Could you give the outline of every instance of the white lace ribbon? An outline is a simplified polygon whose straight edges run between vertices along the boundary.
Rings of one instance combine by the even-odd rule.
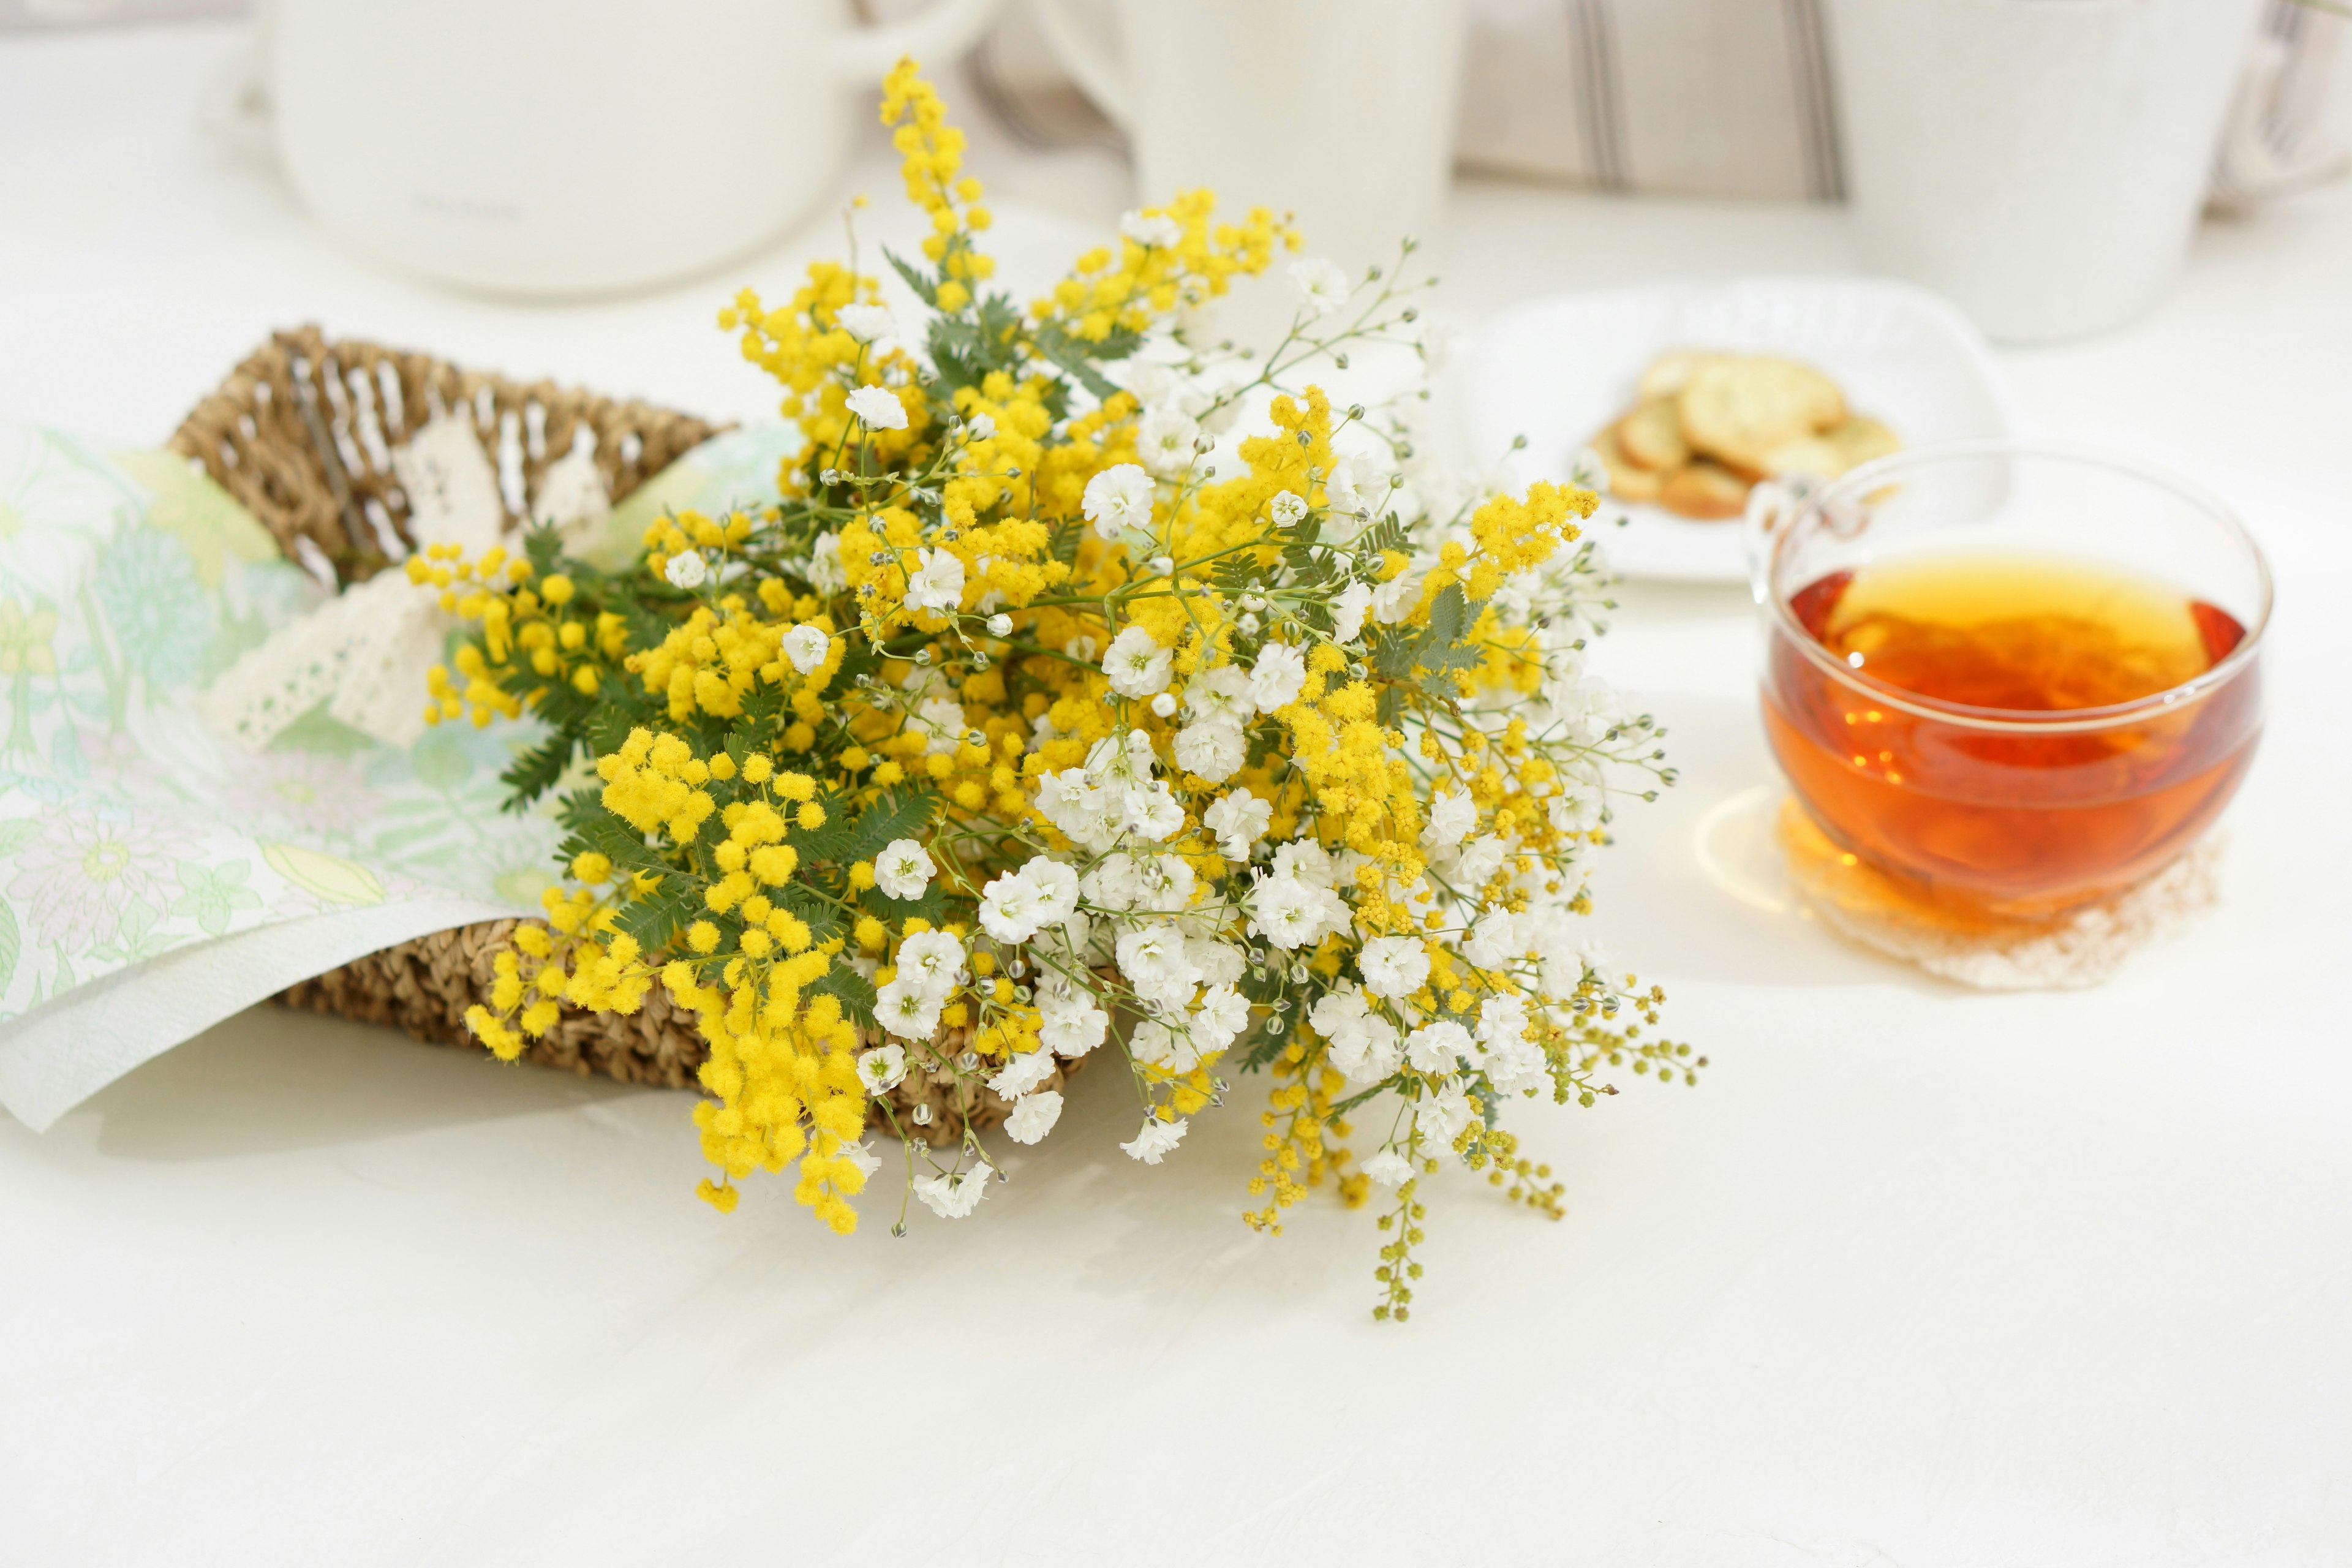
[[[243,656],[209,687],[200,702],[207,726],[248,751],[261,752],[299,718],[325,702],[331,717],[378,742],[405,749],[425,732],[425,674],[442,658],[455,620],[438,607],[438,589],[409,582],[404,571],[388,570],[327,600]],[[496,470],[468,420],[444,414],[393,455],[393,465],[410,502],[412,531],[421,544],[454,544],[473,556],[501,542],[515,549],[520,540],[507,528]],[[581,444],[547,468],[532,510],[534,517],[572,536],[609,509],[609,498],[588,447]]]

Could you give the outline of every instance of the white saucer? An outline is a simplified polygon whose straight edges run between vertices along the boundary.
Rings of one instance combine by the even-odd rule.
[[[1860,277],[1790,278],[1679,282],[1552,297],[1520,305],[1490,321],[1477,333],[1465,365],[1463,401],[1475,456],[1484,464],[1500,463],[1507,483],[1566,478],[1580,448],[1632,404],[1639,374],[1663,350],[1689,348],[1776,353],[1813,364],[1839,383],[1852,409],[1884,420],[1908,448],[1948,440],[2010,435],[2016,425],[2011,395],[1979,333],[1942,298],[1905,283]],[[1700,522],[1605,497],[1593,530],[1617,570],[1629,576],[1686,581],[1744,582],[1747,573],[1739,521]],[[1515,454],[1508,443],[1523,432],[1529,445]]]

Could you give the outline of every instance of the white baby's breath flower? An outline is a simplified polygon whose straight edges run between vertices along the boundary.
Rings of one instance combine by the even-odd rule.
[[[1099,1046],[1107,1037],[1108,1014],[1083,995],[1067,995],[1042,1000],[1041,1043],[1059,1056],[1076,1058]]]
[[[1247,755],[1247,742],[1241,726],[1227,720],[1204,719],[1181,728],[1173,741],[1176,764],[1213,784],[1222,783],[1238,771]]]
[[[1102,539],[1115,539],[1124,528],[1146,529],[1150,525],[1153,491],[1150,475],[1138,464],[1122,463],[1103,470],[1088,480],[1082,496],[1082,513]]]
[[[923,846],[914,839],[902,837],[890,842],[874,862],[876,886],[887,896],[902,900],[919,898],[934,875],[935,866]]]
[[[1344,305],[1351,291],[1348,275],[1336,264],[1327,258],[1316,258],[1293,262],[1286,273],[1301,312],[1309,320],[1320,319]]]
[[[795,669],[804,675],[814,671],[823,664],[830,649],[830,636],[816,626],[804,623],[794,626],[782,639],[782,649]]]
[[[1358,963],[1366,992],[1390,999],[1402,998],[1420,989],[1426,981],[1430,971],[1430,958],[1420,939],[1402,936],[1384,936],[1370,939],[1359,952]]]
[[[856,1167],[862,1176],[870,1178],[880,1166],[880,1157],[866,1142],[844,1142],[837,1152],[837,1157],[845,1160]]]
[[[875,1017],[887,1032],[899,1037],[919,1040],[929,1039],[937,1030],[943,997],[927,991],[902,971],[900,975],[876,991]]]
[[[955,1175],[929,1177],[917,1181],[913,1186],[914,1194],[938,1216],[946,1219],[958,1219],[968,1216],[985,1194],[989,1174],[987,1167],[980,1166]]]
[[[1405,1037],[1406,1059],[1418,1070],[1434,1076],[1445,1076],[1456,1071],[1471,1052],[1473,1039],[1468,1030],[1459,1024],[1446,1019],[1417,1028]]]
[[[1481,969],[1497,969],[1510,963],[1525,945],[1519,934],[1517,921],[1507,910],[1489,904],[1462,945],[1462,953]]]
[[[1272,875],[1292,877],[1309,888],[1329,890],[1337,885],[1338,868],[1330,856],[1317,843],[1309,838],[1293,840],[1283,844],[1276,850],[1272,862]]]
[[[1104,672],[1113,690],[1131,699],[1147,698],[1166,689],[1172,668],[1172,651],[1161,647],[1146,628],[1131,625],[1115,637],[1104,658]]]
[[[1016,1100],[1035,1090],[1053,1076],[1055,1069],[1053,1053],[1042,1049],[1014,1056],[987,1081],[992,1091],[1008,1100]]]
[[[1155,842],[1165,839],[1182,826],[1184,814],[1181,805],[1176,801],[1166,781],[1156,781],[1147,787],[1129,786],[1121,796],[1122,821],[1128,829],[1139,837]]]
[[[1078,874],[1066,863],[1044,855],[1032,858],[1022,868],[1020,875],[1030,884],[1033,895],[1032,914],[1035,927],[1041,931],[1065,927],[1076,911],[1079,895]]]
[[[869,430],[899,430],[907,427],[908,420],[905,409],[898,395],[887,388],[878,386],[862,386],[850,393],[845,400],[848,411]]]
[[[935,998],[943,998],[965,979],[965,956],[961,944],[953,934],[933,930],[905,939],[897,959],[899,983],[905,983]]]
[[[1402,1155],[1391,1150],[1383,1150],[1363,1160],[1360,1167],[1362,1173],[1373,1182],[1384,1187],[1395,1188],[1412,1177],[1413,1172],[1411,1162]]]
[[[896,334],[897,325],[893,314],[887,307],[866,303],[852,303],[840,307],[835,313],[835,319],[840,327],[861,343],[870,344]]]
[[[683,591],[693,592],[703,585],[709,575],[708,563],[698,552],[689,550],[671,557],[665,566],[664,576],[674,586]]]
[[[1427,1139],[1441,1146],[1449,1148],[1477,1112],[1477,1108],[1462,1087],[1454,1085],[1442,1089],[1431,1099],[1421,1103],[1415,1112],[1415,1125]]]
[[[1265,832],[1271,819],[1272,805],[1245,789],[1237,789],[1223,796],[1206,809],[1202,818],[1203,826],[1218,838],[1221,852],[1229,859],[1243,860],[1248,859],[1253,844]]]
[[[925,754],[952,754],[961,744],[966,730],[963,706],[952,699],[944,697],[930,697],[924,700],[917,706],[916,714],[920,728],[928,733]]]
[[[947,550],[928,548],[920,549],[919,569],[908,584],[905,605],[911,610],[932,610],[951,613],[959,607],[965,584],[965,568],[961,559]]]
[[[1163,213],[1135,210],[1124,214],[1119,221],[1119,230],[1123,237],[1147,247],[1169,248],[1180,244],[1183,237],[1183,226],[1174,218]]]
[[[1323,921],[1323,908],[1318,889],[1311,889],[1291,877],[1277,875],[1258,880],[1250,897],[1251,930],[1278,949],[1291,952],[1315,940]]]
[[[994,878],[983,890],[979,910],[981,922],[991,937],[1001,942],[1016,944],[1028,942],[1035,933],[1034,885],[1019,873],[1008,872]]]
[[[1579,790],[1556,796],[1547,804],[1547,815],[1555,830],[1565,833],[1587,833],[1601,825],[1602,802],[1597,790]]]
[[[878,1095],[896,1086],[905,1076],[907,1065],[906,1053],[903,1047],[887,1044],[862,1053],[857,1059],[858,1076],[869,1093]]]
[[[1152,698],[1150,707],[1157,717],[1165,718],[1171,716],[1177,710],[1177,698],[1171,693],[1164,690]]]
[[[1137,448],[1143,464],[1152,474],[1164,479],[1179,479],[1188,472],[1196,457],[1194,444],[1201,434],[1197,423],[1176,408],[1162,407],[1147,410],[1138,426]]]
[[[1331,510],[1352,517],[1376,517],[1385,507],[1394,481],[1371,455],[1356,452],[1338,458],[1325,481],[1326,497]]]
[[[1286,489],[1276,493],[1269,503],[1269,514],[1276,524],[1285,527],[1294,526],[1305,518],[1308,510],[1307,502],[1294,492]]]
[[[1179,1118],[1171,1121],[1163,1121],[1155,1117],[1148,1117],[1136,1139],[1120,1145],[1121,1150],[1131,1157],[1145,1163],[1156,1165],[1181,1142],[1188,1127],[1188,1119]]]
[[[1149,358],[1135,355],[1108,370],[1110,379],[1121,389],[1129,393],[1140,407],[1148,409],[1165,405],[1177,395],[1178,378],[1169,366]]]
[[[838,532],[828,531],[817,535],[813,543],[806,574],[810,584],[820,594],[829,595],[839,592],[848,585],[845,572],[840,558]]]
[[[1137,869],[1135,908],[1156,912],[1171,913],[1183,910],[1188,904],[1197,878],[1189,862],[1180,855],[1164,855],[1137,857],[1134,861]],[[1193,946],[1188,938],[1187,959],[1197,963]]]
[[[1476,823],[1477,809],[1471,796],[1465,792],[1449,784],[1433,794],[1420,841],[1424,849],[1434,851],[1449,848],[1459,844]]]
[[[1304,654],[1299,648],[1285,644],[1270,644],[1262,648],[1252,668],[1250,686],[1252,700],[1259,711],[1270,713],[1292,702],[1302,689],[1307,672]]]
[[[1223,984],[1206,987],[1192,1015],[1192,1030],[1203,1051],[1226,1049],[1249,1025],[1250,1004],[1232,984]]]
[[[1418,334],[1418,346],[1425,364],[1431,373],[1441,373],[1451,364],[1459,353],[1467,334],[1457,323],[1438,317],[1428,317],[1421,323]]]
[[[1334,640],[1342,644],[1352,643],[1360,633],[1371,602],[1371,589],[1361,582],[1351,582],[1331,602]]]
[[[1452,879],[1454,888],[1467,895],[1475,895],[1500,868],[1508,851],[1504,840],[1496,835],[1487,834],[1472,840],[1461,849],[1455,859]]]
[[[1412,615],[1420,602],[1421,587],[1419,576],[1409,571],[1372,589],[1370,608],[1374,618],[1383,625],[1397,625]]]
[[[1064,1107],[1064,1096],[1057,1090],[1042,1090],[1027,1094],[1019,1100],[1007,1118],[1004,1126],[1007,1136],[1018,1143],[1033,1145],[1042,1141],[1056,1123]]]
[[[1367,1088],[1384,1082],[1395,1074],[1403,1061],[1403,1043],[1395,1026],[1385,1016],[1367,1010],[1328,1029],[1319,1020],[1316,1026],[1328,1040],[1327,1059],[1354,1088]]]
[[[1013,620],[1010,615],[1000,612],[990,616],[986,623],[986,628],[992,637],[1002,638],[1009,636],[1013,628]]]
[[[992,416],[982,413],[971,416],[964,423],[964,432],[970,441],[981,442],[992,439],[996,432],[996,423]]]
[[[1234,665],[1222,665],[1196,675],[1185,687],[1185,700],[1194,716],[1205,719],[1221,719],[1238,724],[1245,724],[1255,715],[1256,708],[1251,698],[1248,672]]]

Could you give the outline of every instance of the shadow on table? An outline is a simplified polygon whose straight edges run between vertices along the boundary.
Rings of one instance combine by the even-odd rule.
[[[509,1066],[476,1053],[422,1044],[394,1030],[264,1005],[237,1015],[112,1083],[67,1117],[58,1131],[95,1119],[97,1152],[113,1158],[158,1162],[203,1161],[364,1142],[430,1129],[535,1115],[658,1091],[527,1066]]]

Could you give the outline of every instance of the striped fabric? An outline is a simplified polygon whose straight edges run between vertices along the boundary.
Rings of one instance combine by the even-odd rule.
[[[1457,152],[1465,171],[1610,190],[1834,202],[1843,192],[1832,57],[1822,0],[1467,0],[1470,20]],[[2287,0],[2270,0],[2263,36],[2220,159],[2216,197],[2238,205],[2301,189],[2342,173],[2342,162],[2317,132],[2344,19]],[[1118,135],[1071,88],[1023,5],[1015,4],[971,62],[972,80],[998,124],[1019,140],[1041,146],[1118,143]],[[926,0],[861,0],[885,16],[918,7]],[[1117,31],[1108,14],[1092,18],[1108,41]],[[1105,0],[1076,0],[1081,7],[1107,13]]]
[[[1603,189],[1827,201],[1843,195],[1832,70],[1821,0],[1474,0],[1458,150],[1464,169]],[[2305,187],[2344,172],[2333,151],[2313,145],[2344,20],[2289,0],[2273,0],[2243,96],[2221,155],[2216,195],[2242,203]]]
[[[1598,188],[1834,200],[1842,194],[1835,118],[1820,0],[1474,0],[1458,150],[1464,167],[1474,171],[1560,181]]]

